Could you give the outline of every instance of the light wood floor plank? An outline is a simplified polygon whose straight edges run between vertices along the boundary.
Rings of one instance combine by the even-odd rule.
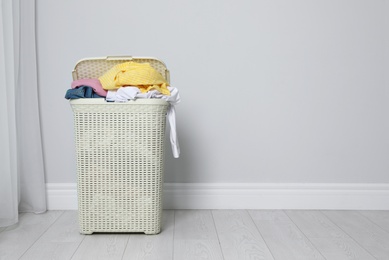
[[[377,259],[388,260],[389,258],[389,233],[385,231],[372,222],[368,219],[359,213],[355,211],[323,211],[326,216],[356,241],[371,254]]]
[[[246,210],[213,210],[212,212],[221,246],[224,257],[225,260],[247,259],[274,259],[262,237],[258,231],[254,223]]]
[[[36,242],[20,259],[25,260],[35,259],[44,260],[55,260],[70,259],[84,238],[86,236],[79,234],[78,217],[77,211],[66,211]]]
[[[176,210],[175,213],[174,247],[174,259],[179,260],[183,259],[188,260],[208,259],[213,260],[223,259],[222,253],[218,239],[212,216],[211,211],[207,210]]]
[[[0,235],[0,260],[12,260],[79,259],[85,260],[92,259],[159,259],[163,260],[200,259],[267,259],[284,260],[323,259],[334,260],[361,259],[365,260],[378,259],[389,259],[389,244],[388,219],[389,211],[354,211],[270,210],[172,210],[163,212],[162,233],[155,235],[121,234],[103,234],[83,235],[79,234],[76,211],[50,211],[44,214],[23,213],[19,217],[19,223],[1,230]],[[270,251],[271,255],[266,253],[264,242]]]
[[[325,259],[320,253],[305,236],[289,218],[283,211],[279,210],[272,211],[260,210],[250,210],[249,212],[271,252],[276,260],[286,260],[284,259],[293,260],[293,259],[300,260],[304,260]]]
[[[307,237],[322,254],[325,258],[333,260],[353,259],[368,260],[374,260],[375,258],[371,255],[343,231],[319,211],[309,211],[287,210],[286,213],[298,227]]]
[[[114,260],[121,260],[128,240],[130,235],[126,234],[104,234],[94,233],[91,235],[86,235],[84,239],[75,253],[71,259],[74,260],[107,260],[105,259]]]
[[[123,256],[123,260],[132,260],[136,259],[141,260],[168,260],[173,259],[173,246],[174,224],[174,210],[164,210],[162,217],[162,230],[160,234],[156,235],[149,235],[139,234],[130,235],[125,252]]]
[[[18,223],[12,226],[8,227],[2,232],[0,234],[0,260],[8,260],[19,259],[36,241],[57,219],[63,212],[61,211],[49,211],[42,214],[26,213],[20,216]]]
[[[389,232],[389,211],[358,211],[358,212],[366,217],[386,231]]]

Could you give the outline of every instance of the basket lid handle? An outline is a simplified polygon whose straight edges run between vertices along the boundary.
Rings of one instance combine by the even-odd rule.
[[[108,56],[107,55],[106,60],[131,60],[134,58],[131,56]]]

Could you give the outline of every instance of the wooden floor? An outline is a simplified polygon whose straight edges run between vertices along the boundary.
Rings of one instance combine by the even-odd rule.
[[[0,260],[11,260],[15,259],[34,260],[57,259],[64,260],[70,259],[79,260],[96,259],[113,260],[118,259],[183,260],[216,259],[234,260],[253,259],[300,260],[327,259],[331,260],[344,259],[359,259],[363,260],[376,259],[389,260],[389,211],[329,211],[285,210],[165,210],[163,214],[163,231],[158,235],[126,234],[104,234],[82,235],[78,233],[77,211],[52,211],[38,215],[27,213],[21,215],[19,224],[6,228],[0,228]]]

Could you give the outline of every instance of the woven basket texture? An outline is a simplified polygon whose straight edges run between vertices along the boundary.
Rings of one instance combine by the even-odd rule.
[[[148,234],[158,234],[161,229],[162,198],[164,148],[166,114],[169,103],[161,100],[139,100],[126,103],[108,103],[101,99],[81,99],[70,101],[74,115],[75,136],[77,167],[78,202],[80,233],[89,234],[96,232],[142,232]],[[88,72],[79,73],[82,77],[91,78],[100,73],[94,70],[100,65],[98,61],[94,60],[89,64],[94,64]]]
[[[118,58],[113,60],[105,58],[100,58],[84,59],[78,62],[75,67],[74,72],[74,80],[78,79],[89,78],[98,78],[114,66],[118,64],[126,62],[131,60],[132,61],[140,63],[148,63],[162,75],[166,79],[169,81],[169,72],[163,62],[156,59],[150,58],[143,58],[131,57],[130,59],[123,57],[122,59]]]

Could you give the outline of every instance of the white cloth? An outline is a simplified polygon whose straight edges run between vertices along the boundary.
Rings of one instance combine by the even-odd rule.
[[[167,117],[170,128],[170,139],[172,151],[174,158],[179,158],[180,153],[180,149],[177,135],[176,126],[176,118],[175,105],[181,102],[179,92],[177,88],[169,87],[168,88],[171,94],[170,96],[164,95],[157,90],[153,90],[146,93],[141,93],[138,87],[129,86],[127,87],[122,87],[117,90],[109,90],[106,97],[106,100],[112,102],[128,102],[128,100],[134,100],[138,98],[155,98],[162,99],[170,103],[167,113]]]

